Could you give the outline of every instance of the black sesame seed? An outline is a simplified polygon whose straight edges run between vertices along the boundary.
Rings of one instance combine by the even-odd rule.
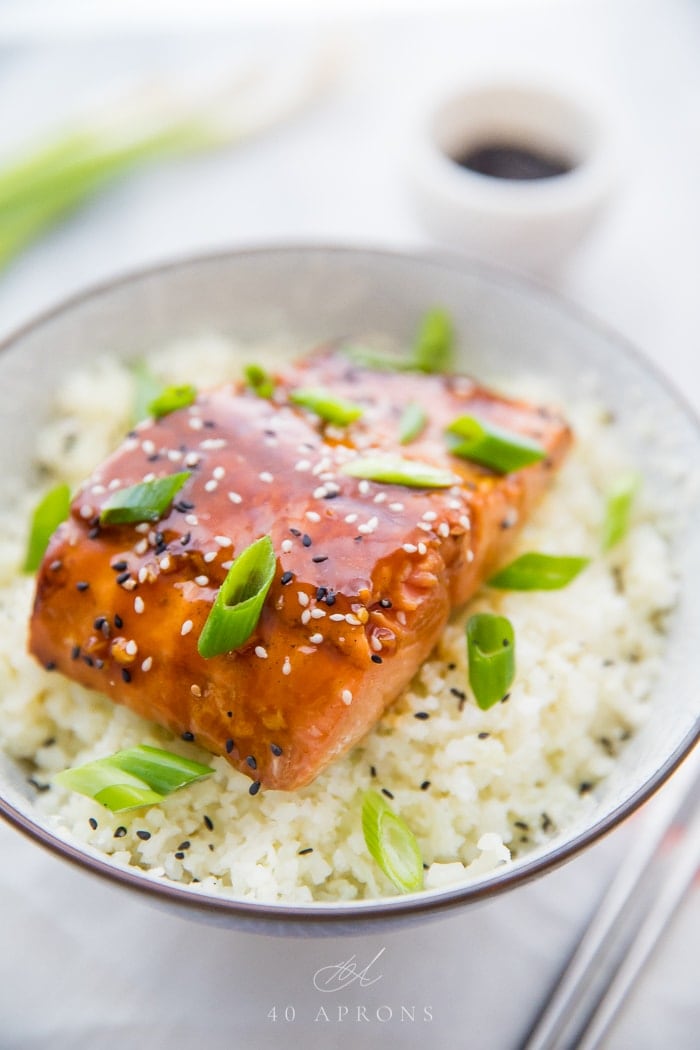
[[[307,855],[313,852],[313,847],[307,847],[298,851],[298,855],[301,856]]]
[[[452,663],[448,663],[447,668],[448,670],[453,671],[455,670],[457,665],[456,664],[451,662]]]
[[[362,535],[358,535],[353,538],[354,542],[362,542],[363,538],[363,536]]]
[[[179,845],[178,849],[182,851],[182,850],[186,850],[190,848],[191,844],[190,840],[185,840]]]
[[[233,751],[234,747],[234,741],[230,738],[225,741],[225,748],[227,753],[229,754]]]
[[[253,781],[250,785],[249,789],[249,794],[255,796],[259,791],[261,786],[259,781]]]
[[[80,581],[76,583],[76,588],[79,592],[83,592],[89,589],[90,584],[86,581]]]
[[[119,574],[116,578],[116,583],[120,585],[125,582],[131,577],[131,573],[128,571]]]
[[[90,655],[84,654],[82,658],[85,664],[89,667],[94,667],[94,660]]]
[[[154,536],[155,544],[160,545],[164,543],[165,539],[164,535],[162,531],[157,531]]]
[[[371,655],[371,661],[376,664],[382,664],[383,660],[382,659],[377,653]]]
[[[420,788],[422,791],[426,791],[431,786],[431,782],[429,780],[425,780],[421,783]]]
[[[217,424],[214,420],[204,420],[202,425],[206,428],[210,429],[215,428]]]
[[[388,599],[380,599],[379,603],[382,608],[387,609],[392,608],[392,602]]]
[[[281,756],[283,753],[283,749],[279,745],[272,743],[270,747],[272,754],[277,757]]]
[[[319,555],[312,557],[312,562],[318,564],[322,563],[328,560],[328,556],[322,556],[324,555],[318,556]]]
[[[316,593],[316,601],[322,601],[326,597],[327,593],[327,588],[323,586],[318,586]]]
[[[478,739],[486,739],[490,737],[490,733],[485,731],[478,733]]]
[[[372,778],[376,778],[377,774],[377,772],[376,768],[374,765],[370,766],[370,774]]]
[[[248,755],[245,760],[250,769],[255,770],[257,769],[257,763],[255,757],[251,755]]]
[[[283,573],[283,574],[280,580],[281,585],[285,586],[289,584],[294,579],[294,575],[291,571],[287,571]]]
[[[231,711],[227,711],[226,714],[228,718],[231,718],[233,714],[233,712]]]
[[[80,645],[74,645],[71,650],[71,660],[77,660],[80,655]]]
[[[503,697],[501,701],[501,703],[506,703],[509,699],[511,694],[510,693],[506,693]]]
[[[190,501],[182,499],[173,505],[175,509],[176,509],[182,512],[189,512],[195,508],[195,504]]]
[[[543,812],[541,815],[541,827],[544,832],[549,831],[553,826],[553,822],[547,813]]]
[[[455,687],[450,687],[450,693],[454,696],[461,701],[466,700],[466,694],[461,690]]]
[[[92,830],[96,830],[98,828],[98,824],[97,820],[93,817],[90,817],[88,821],[89,825],[92,829]]]
[[[588,793],[592,791],[594,785],[590,782],[584,781],[579,784],[578,792],[582,795]]]
[[[127,828],[124,826],[118,826],[114,832],[114,838],[119,838],[124,837],[127,833]]]
[[[185,856],[185,854],[181,851],[177,851],[174,853],[174,857],[179,860],[183,860]]]
[[[98,616],[94,621],[93,625],[95,630],[99,630],[101,631],[104,625],[107,621],[104,616]]]
[[[154,551],[155,555],[161,555],[167,551],[167,545],[164,541],[155,546]]]
[[[38,781],[33,777],[28,777],[28,783],[34,787],[38,792],[44,792],[49,790],[51,785],[46,783],[42,783]]]
[[[209,816],[205,815],[203,817],[203,821],[208,830],[213,831],[214,827],[213,823]]]
[[[53,661],[48,661],[44,666],[46,671],[52,671],[56,669],[56,663]]]
[[[95,660],[94,658],[94,667],[97,669],[102,669],[104,666],[104,660],[100,658],[96,658]]]
[[[126,560],[121,560],[111,564],[111,569],[117,572],[122,572],[128,568],[128,564]]]
[[[95,526],[90,528],[88,532],[88,539],[95,539],[99,537],[101,533],[100,526]]]
[[[295,528],[290,528],[289,530],[291,534],[298,538],[302,535],[301,531]]]
[[[312,540],[309,535],[305,533],[302,537],[302,542],[303,546],[307,548],[312,545]]]
[[[132,675],[128,668],[121,668],[121,674],[122,680],[126,683],[130,683],[132,679]]]
[[[327,491],[325,495],[322,498],[325,500],[331,500],[336,498],[341,494],[337,491],[333,490],[331,491]]]
[[[181,545],[186,546],[184,545],[190,544],[189,543],[191,539],[191,533],[189,532],[182,537],[180,541]]]
[[[153,453],[147,457],[147,462],[152,463],[157,461],[161,458],[159,453]]]
[[[114,619],[114,626],[118,629],[123,629],[123,620],[119,614],[115,614]]]
[[[415,718],[421,720],[427,720],[430,716],[428,712],[422,711],[413,713]]]
[[[392,793],[392,792],[385,788],[380,789],[384,795],[389,798],[393,800],[395,796]]]
[[[150,839],[151,835],[150,831],[144,830],[137,830],[136,834],[141,840],[146,841]]]
[[[521,820],[514,821],[514,826],[520,829],[525,830],[529,830],[529,825],[525,822]]]
[[[190,742],[194,741],[194,735],[191,731],[186,731],[181,734],[181,738],[183,741]]]
[[[327,606],[333,606],[336,601],[336,596],[335,591],[329,590],[325,597],[324,601]]]
[[[214,844],[210,843],[209,842],[208,847],[211,852],[214,852],[215,848]]]

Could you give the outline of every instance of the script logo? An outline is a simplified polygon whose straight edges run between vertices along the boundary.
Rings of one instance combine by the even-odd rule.
[[[313,984],[318,991],[328,993],[341,991],[356,982],[363,988],[371,986],[382,978],[381,973],[371,977],[369,975],[370,970],[385,951],[384,946],[367,965],[360,969],[355,955],[342,962],[325,966],[318,969],[313,976]]]

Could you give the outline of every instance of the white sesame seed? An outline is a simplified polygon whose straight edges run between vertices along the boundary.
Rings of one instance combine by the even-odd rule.
[[[228,499],[235,504],[239,504],[243,501],[241,495],[231,490],[228,494]]]
[[[325,485],[321,485],[313,490],[312,495],[314,499],[324,499],[327,494],[327,490]]]
[[[209,583],[209,577],[205,575],[199,575],[195,577],[195,583],[200,586],[207,586]]]
[[[191,417],[188,421],[188,426],[195,431],[199,431],[203,429],[203,422],[200,418],[196,417]]]
[[[122,588],[127,591],[131,591],[136,588],[137,584],[135,579],[131,578],[124,581],[121,585]]]
[[[325,618],[327,614],[324,609],[316,608],[311,611],[311,617],[314,619],[318,619]]]
[[[91,491],[93,494],[98,495],[104,494],[107,491],[104,485],[100,484],[96,484],[92,486]]]
[[[342,690],[341,698],[342,702],[347,706],[351,704],[353,699],[353,695],[351,691],[347,689]]]
[[[293,544],[291,540],[287,539],[282,541],[281,548],[282,553],[290,553],[293,548]]]
[[[267,650],[263,646],[259,645],[255,647],[255,654],[257,658],[263,659],[267,659],[268,655]]]
[[[108,487],[109,490],[113,490],[118,489],[121,485],[121,479],[115,478],[109,482]]]
[[[359,492],[363,495],[368,495],[370,491],[370,483],[365,479],[361,479],[358,486]]]
[[[335,494],[340,492],[340,486],[335,482],[330,479],[326,481],[325,486],[327,494]]]
[[[180,450],[173,449],[168,450],[167,455],[168,460],[172,462],[179,462],[183,459],[183,454]]]
[[[321,516],[316,512],[310,510],[305,512],[305,516],[308,520],[312,522],[317,523],[321,521]]]
[[[225,470],[222,466],[218,466],[213,469],[212,474],[213,478],[220,480],[225,476]]]
[[[467,562],[472,562],[474,559],[474,554],[473,550],[469,549],[467,552],[466,556]]]
[[[220,547],[225,548],[232,546],[233,542],[231,538],[227,536],[223,535],[215,535],[214,538],[215,541]]]
[[[353,626],[361,626],[361,621],[351,614],[346,614],[345,619],[346,623]]]
[[[165,572],[169,571],[171,567],[171,560],[169,555],[165,555],[159,562],[160,569]]]
[[[185,517],[185,522],[189,525],[194,526],[198,526],[198,517],[193,514],[187,514]]]
[[[324,472],[319,476],[321,481],[325,482],[324,487],[328,488],[327,487],[328,483],[332,483],[335,477],[335,473],[331,471],[329,472]]]
[[[221,438],[210,438],[200,442],[200,448],[207,450],[217,450],[226,447],[227,441]]]
[[[150,483],[156,479],[156,476],[154,472],[147,472],[143,477],[142,481],[146,483]]]
[[[340,613],[332,613],[329,618],[331,621],[338,622],[345,620],[345,615]]]
[[[389,509],[393,511],[398,513],[404,510],[404,504],[400,502],[394,502],[389,505]]]
[[[144,659],[141,665],[141,670],[147,673],[151,669],[153,662],[153,657],[149,656]]]
[[[139,570],[138,575],[138,581],[143,584],[148,578],[149,572],[146,566],[142,566]]]
[[[446,522],[441,522],[437,529],[438,533],[441,537],[445,538],[449,537],[450,533],[450,525]]]
[[[320,645],[323,641],[323,635],[320,633],[315,633],[309,637],[309,642],[315,645]]]
[[[454,510],[458,510],[462,508],[462,502],[456,499],[452,499],[447,502],[447,507]]]
[[[303,459],[298,461],[295,465],[295,471],[302,472],[307,472],[311,467],[311,462],[307,459]]]
[[[385,502],[387,498],[387,494],[383,492],[379,492],[374,496],[373,503],[380,504]]]
[[[416,553],[418,549],[416,545],[409,543],[404,543],[401,548],[407,553]]]
[[[302,607],[308,606],[309,602],[309,597],[307,593],[303,591],[298,591],[297,596],[299,603]]]
[[[459,524],[468,532],[471,528],[471,523],[470,518],[466,515],[462,515],[459,519]]]
[[[202,694],[200,686],[196,684],[191,684],[190,691],[192,695],[199,698]]]
[[[416,527],[420,529],[425,532],[432,532],[432,525],[426,522],[421,521],[416,523]]]
[[[382,651],[382,644],[380,640],[377,636],[373,634],[370,638],[370,644],[372,649],[376,652]]]
[[[154,442],[150,439],[146,439],[141,442],[141,447],[144,453],[149,456],[155,454],[156,450],[156,446]]]
[[[203,555],[203,559],[205,563],[209,564],[215,560],[218,554],[218,551],[211,551],[207,552]]]
[[[144,612],[145,604],[143,598],[140,596],[136,596],[134,600],[134,610],[137,614],[141,614]]]
[[[291,663],[288,655],[283,662],[282,671],[283,675],[289,675],[291,672]]]
[[[429,522],[434,522],[437,518],[437,513],[433,511],[426,511],[422,516],[422,520]]]
[[[354,513],[349,513],[351,514],[346,515],[344,519],[346,523],[352,524],[356,522],[358,518],[358,514]]]
[[[407,621],[406,620],[406,616],[404,610],[399,610],[396,614],[397,621],[403,626],[405,626]]]
[[[214,479],[210,479],[205,483],[204,487],[206,492],[211,492],[215,491],[218,487],[218,482]]]
[[[233,564],[233,560],[228,560],[223,562],[222,563],[222,568],[227,571],[231,568]]]
[[[199,455],[195,452],[188,452],[185,458],[185,464],[189,467],[193,467],[197,466],[200,461]]]
[[[189,619],[184,621],[181,627],[181,636],[185,636],[189,634],[193,627],[193,620]]]
[[[85,504],[80,511],[80,517],[86,520],[93,517],[95,513],[94,509],[90,504]]]
[[[303,625],[307,625],[311,618],[311,610],[305,608],[302,613],[300,618]]]
[[[427,547],[425,543],[421,542],[419,542],[417,546],[418,548],[418,553],[422,556],[424,556],[427,552]]]
[[[128,655],[132,656],[136,655],[138,651],[138,647],[136,641],[131,638],[127,643],[125,647],[125,651]]]
[[[144,555],[148,547],[148,542],[145,537],[136,543],[133,549],[137,555]]]
[[[266,483],[271,483],[275,480],[273,476],[269,471],[264,471],[259,474],[260,480]]]

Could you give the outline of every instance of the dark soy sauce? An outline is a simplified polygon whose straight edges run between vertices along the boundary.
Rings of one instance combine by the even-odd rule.
[[[479,174],[505,180],[536,180],[557,177],[569,173],[573,166],[567,159],[533,149],[503,144],[493,144],[469,148],[465,153],[452,158],[459,166]]]

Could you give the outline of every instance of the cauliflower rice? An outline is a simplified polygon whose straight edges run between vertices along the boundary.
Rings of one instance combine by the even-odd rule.
[[[15,511],[3,517],[0,546],[0,748],[23,764],[38,792],[37,805],[61,835],[112,856],[114,862],[231,897],[271,902],[340,901],[393,895],[396,891],[366,851],[360,820],[362,793],[371,786],[391,792],[392,804],[415,832],[427,867],[424,885],[430,888],[479,876],[539,845],[580,816],[596,783],[612,769],[620,746],[644,720],[664,646],[663,617],[675,601],[676,584],[662,527],[641,494],[629,535],[607,556],[599,553],[606,487],[628,465],[605,411],[593,403],[565,406],[576,435],[575,447],[544,501],[520,533],[514,555],[529,550],[591,556],[591,565],[565,590],[549,592],[483,592],[452,620],[434,654],[368,737],[306,788],[292,793],[269,790],[251,798],[248,779],[217,758],[72,682],[43,670],[26,652],[26,633],[33,595],[33,578],[20,575],[31,513],[42,488],[64,479],[74,488],[116,446],[129,426],[134,380],[128,365],[107,358],[69,376],[57,394],[55,416],[37,436],[40,487],[15,482]],[[164,747],[212,765],[215,775],[172,795],[157,807],[114,815],[88,798],[50,786],[53,773],[140,743]],[[468,693],[464,626],[468,614],[485,609],[510,618],[516,633],[517,675],[508,700],[482,712]],[[216,339],[173,347],[151,356],[148,366],[165,382],[215,385],[240,372],[241,351],[227,342]]]

